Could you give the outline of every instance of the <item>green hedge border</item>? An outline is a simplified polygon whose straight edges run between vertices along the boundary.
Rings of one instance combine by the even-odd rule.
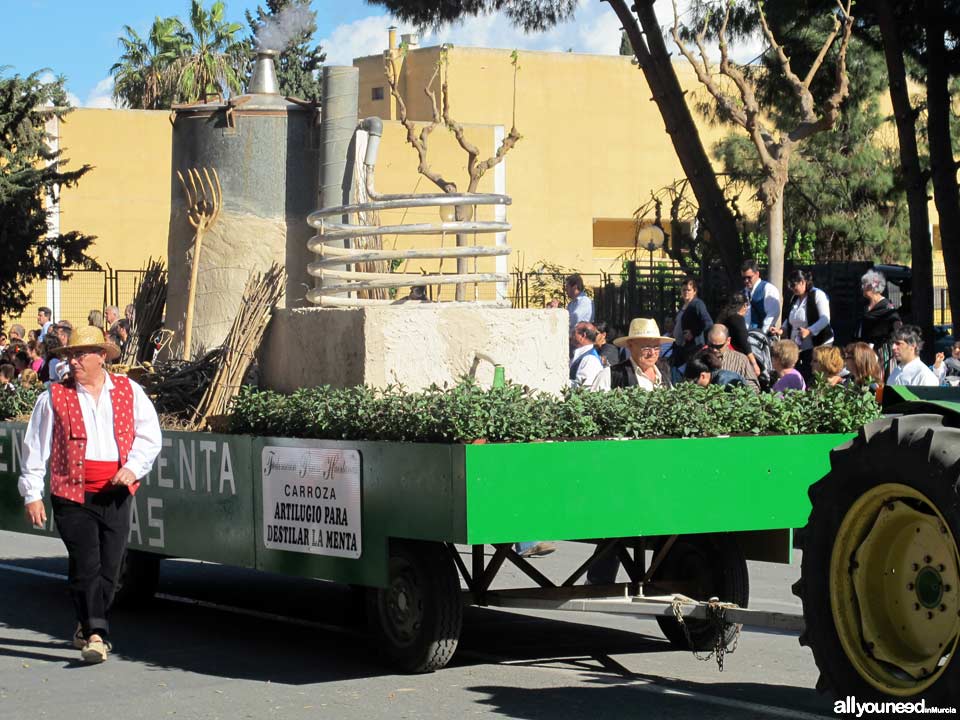
[[[329,439],[459,443],[484,439],[490,442],[601,438],[700,437],[731,435],[849,433],[880,416],[880,409],[872,394],[852,386],[820,386],[804,392],[792,391],[782,394],[757,394],[747,388],[726,389],[686,383],[674,388],[647,392],[634,388],[597,393],[575,390],[558,397],[509,383],[503,388],[484,389],[468,379],[452,388],[431,388],[413,393],[394,386],[383,390],[366,387],[334,388],[327,386],[299,390],[291,394],[244,389],[232,405],[230,432],[263,436]]]

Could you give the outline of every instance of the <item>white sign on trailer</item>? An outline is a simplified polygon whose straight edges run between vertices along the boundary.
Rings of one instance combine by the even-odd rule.
[[[356,559],[361,556],[361,505],[360,454],[355,450],[320,449],[297,447],[265,446],[262,453],[263,537],[265,548]]]

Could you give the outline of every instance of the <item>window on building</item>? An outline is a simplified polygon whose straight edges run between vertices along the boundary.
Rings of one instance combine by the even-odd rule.
[[[379,101],[384,99],[384,87],[381,86],[377,87],[372,87],[372,101]]]

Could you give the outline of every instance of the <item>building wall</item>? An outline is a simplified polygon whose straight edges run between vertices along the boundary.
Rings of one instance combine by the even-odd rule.
[[[92,254],[102,265],[116,268],[139,269],[150,256],[165,258],[170,207],[171,127],[167,111],[78,109],[68,115],[61,127],[61,148],[72,165],[90,164],[94,167],[75,188],[64,193],[61,202],[61,223],[63,231],[78,230],[97,236]]]
[[[68,113],[62,121],[51,124],[51,130],[56,133],[67,170],[89,165],[93,168],[74,187],[61,190],[57,215],[61,232],[78,231],[96,237],[89,254],[105,268],[139,270],[150,257],[166,259],[167,233],[170,209],[171,130],[168,111],[113,110],[80,108]],[[75,324],[86,324],[89,309],[103,309],[105,273],[78,272],[62,283],[41,280],[34,283],[32,301],[20,318],[5,318],[6,323],[21,321],[29,329],[35,325],[37,306],[61,307],[56,320],[65,319]],[[134,277],[132,273],[121,278],[120,295],[132,299]]]

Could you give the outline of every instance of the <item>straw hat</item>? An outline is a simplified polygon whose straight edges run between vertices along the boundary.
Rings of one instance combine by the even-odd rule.
[[[120,350],[116,344],[106,341],[102,330],[96,327],[87,325],[73,330],[68,345],[55,349],[50,353],[58,358],[67,352],[104,351],[109,362],[119,358]]]
[[[673,342],[675,338],[661,336],[659,328],[655,320],[648,318],[634,318],[630,323],[628,335],[617,338],[612,342],[618,347],[625,347],[630,341],[643,341],[647,345],[658,345]]]

